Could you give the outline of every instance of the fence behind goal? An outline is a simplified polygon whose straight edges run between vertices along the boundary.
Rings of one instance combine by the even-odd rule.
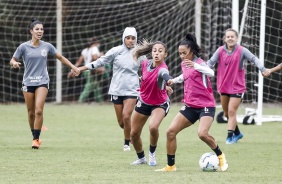
[[[195,12],[195,1],[177,0],[157,1],[145,0],[141,1],[121,0],[102,0],[98,1],[86,0],[77,1],[73,0],[62,0],[62,54],[75,64],[90,37],[97,37],[101,43],[100,50],[104,52],[122,43],[121,39],[124,28],[128,26],[136,27],[138,34],[138,40],[145,38],[151,40],[159,40],[167,44],[169,55],[166,60],[172,76],[177,76],[181,73],[180,60],[177,49],[180,42],[188,32],[195,34],[195,23],[197,12]],[[43,40],[52,43],[56,48],[56,15],[57,5],[56,0],[28,1],[1,0],[0,5],[1,23],[0,28],[2,35],[0,39],[1,74],[0,85],[0,102],[24,102],[23,96],[20,89],[23,73],[23,67],[18,71],[10,68],[8,63],[17,47],[22,43],[30,39],[28,26],[32,18],[36,17],[44,23],[44,32]],[[232,1],[218,0],[202,0],[200,30],[202,54],[204,60],[209,59],[213,53],[222,44],[222,38],[226,29],[232,26]],[[266,12],[265,67],[270,68],[282,62],[282,35],[281,30],[282,10],[282,3],[278,0],[268,0]],[[259,44],[260,8],[261,1],[250,0],[248,8],[242,41],[242,45],[246,47],[259,57]],[[63,66],[62,73],[62,101],[77,101],[84,87],[85,79],[82,75],[74,79],[68,79],[67,74],[70,69]],[[263,101],[267,104],[277,104],[282,102],[281,91],[282,93],[281,73],[277,72],[264,80],[264,90]],[[255,104],[257,100],[258,69],[246,61],[247,81],[247,89],[244,99],[245,103]],[[49,57],[48,62],[48,69],[51,81],[47,102],[54,102],[56,98],[56,59]],[[107,94],[109,82],[111,78],[110,68],[105,76],[100,77],[103,98],[104,102],[110,100]],[[183,94],[183,85],[176,85],[171,96],[172,102],[180,102]],[[242,18],[244,1],[240,0],[240,18]],[[215,77],[213,81],[216,100],[219,102],[219,96],[216,91]],[[86,101],[91,102],[95,101],[93,92]]]

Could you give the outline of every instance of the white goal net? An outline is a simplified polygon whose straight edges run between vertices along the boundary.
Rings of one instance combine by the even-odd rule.
[[[100,51],[105,52],[113,47],[121,44],[121,38],[124,28],[128,26],[134,26],[138,33],[138,40],[143,38],[162,41],[167,44],[169,56],[166,60],[172,76],[178,76],[181,71],[179,64],[180,60],[177,49],[181,40],[188,32],[200,35],[200,40],[203,60],[209,59],[215,50],[221,45],[224,31],[232,26],[232,1],[220,0],[201,0],[202,6],[200,10],[200,24],[201,28],[199,32],[195,32],[197,13],[195,9],[195,1],[181,0],[95,0],[62,0],[62,54],[72,62],[76,62],[90,37],[96,37],[101,43]],[[30,35],[28,31],[28,26],[32,18],[36,17],[43,22],[45,32],[42,40],[52,43],[56,47],[57,25],[56,20],[57,0],[44,0],[38,1],[0,0],[0,29],[1,33],[0,42],[1,71],[0,76],[0,103],[20,102],[24,101],[21,90],[21,84],[23,72],[23,66],[19,71],[10,68],[8,63],[17,47],[22,43],[30,39]],[[268,0],[266,13],[265,66],[271,68],[282,62],[282,27],[281,0]],[[242,44],[259,57],[260,1],[256,0],[249,0],[248,10],[245,22]],[[270,106],[271,112],[278,114],[281,106],[272,109],[272,107],[282,102],[282,92],[281,73],[277,72],[264,80],[264,87],[263,100],[265,106]],[[69,69],[63,66],[62,73],[62,102],[70,101],[74,102],[78,100],[85,86],[86,80],[83,74],[76,78],[67,79]],[[258,80],[258,69],[246,61],[247,73],[247,91],[243,103],[248,107],[257,103],[258,92],[257,88]],[[93,102],[98,101],[106,102],[110,100],[107,94],[109,82],[111,78],[111,66],[107,67],[104,74],[99,76],[99,90],[91,90],[85,102]],[[48,69],[51,81],[47,102],[56,102],[56,60],[49,56],[48,63]],[[183,96],[183,86],[177,84],[171,97],[172,102],[180,102]],[[240,16],[243,12],[244,0],[240,0]],[[214,87],[216,99],[219,103],[219,97]],[[215,84],[216,77],[212,82]]]

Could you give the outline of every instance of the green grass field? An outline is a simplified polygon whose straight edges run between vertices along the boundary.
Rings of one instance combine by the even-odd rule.
[[[225,184],[234,183],[243,184],[248,183],[263,184],[274,183],[272,184],[282,183],[281,171],[282,167],[281,157],[282,153],[282,139],[281,134],[282,122],[265,123],[261,126],[249,125],[239,125],[245,137],[235,145],[226,145],[225,141],[227,129],[227,125],[214,122],[211,132],[226,155],[230,168],[225,172],[204,172],[199,169],[198,160],[203,153],[212,151],[197,136],[197,124],[181,132],[178,136],[178,147],[176,155],[177,171],[172,173],[155,172],[154,170],[164,167],[166,163],[166,136],[165,132],[173,118],[180,108],[179,104],[172,107],[169,113],[160,126],[160,136],[157,151],[157,158],[158,164],[155,168],[147,165],[133,166],[129,164],[137,158],[134,149],[129,152],[123,152],[123,132],[117,124],[113,106],[93,104],[89,105],[79,105],[73,104],[65,105],[45,104],[44,123],[49,130],[41,133],[42,144],[39,150],[31,149],[32,136],[27,121],[26,107],[23,103],[14,105],[0,105],[0,130],[1,134],[0,145],[0,183],[53,183],[143,183],[170,183]],[[142,134],[143,144],[146,156],[148,155],[149,139],[148,123],[146,124]]]

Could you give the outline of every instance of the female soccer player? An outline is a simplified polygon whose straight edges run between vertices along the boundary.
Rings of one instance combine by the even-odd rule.
[[[32,148],[36,149],[40,148],[41,140],[39,139],[43,122],[43,112],[45,100],[48,93],[50,79],[47,70],[47,56],[50,55],[54,56],[58,59],[64,64],[68,66],[73,70],[75,75],[79,75],[79,70],[67,59],[59,53],[53,45],[47,42],[41,40],[44,32],[43,27],[43,23],[36,19],[33,19],[29,26],[30,32],[32,36],[32,39],[28,41],[23,43],[18,47],[10,61],[10,65],[14,68],[20,68],[21,63],[19,61],[20,58],[22,58],[24,63],[25,69],[23,77],[22,88],[23,93],[28,112],[28,119],[32,134],[33,134]]]
[[[134,27],[126,27],[122,36],[122,40],[123,44],[113,48],[109,50],[106,54],[95,61],[78,68],[82,71],[89,69],[90,70],[109,64],[113,64],[113,74],[110,85],[108,94],[111,95],[111,100],[114,104],[117,120],[120,127],[124,129],[124,142],[123,151],[130,151],[129,143],[130,143],[131,116],[139,94],[138,90],[139,86],[139,80],[138,73],[139,65],[133,59],[132,54],[132,50],[135,46],[137,42],[137,33]]]
[[[134,165],[145,164],[147,163],[142,145],[141,134],[143,127],[150,115],[149,129],[150,133],[149,164],[151,166],[155,166],[156,164],[155,152],[156,150],[159,133],[158,129],[161,122],[168,112],[169,110],[169,98],[166,91],[165,87],[157,84],[161,84],[163,80],[167,81],[170,77],[168,74],[167,66],[164,61],[167,55],[167,49],[164,43],[158,41],[152,43],[145,41],[137,47],[134,53],[134,58],[140,58],[140,56],[145,55],[151,52],[152,60],[143,60],[141,65],[142,67],[142,72],[140,92],[140,97],[135,107],[135,110],[132,116],[130,137],[133,145],[137,154],[138,159],[130,164]]]
[[[184,99],[182,100],[185,104],[173,120],[167,131],[167,141],[166,145],[167,149],[167,166],[162,169],[155,170],[157,171],[176,171],[175,160],[176,147],[177,147],[176,135],[185,128],[189,127],[199,120],[198,135],[200,139],[204,142],[215,152],[219,159],[220,167],[221,171],[225,171],[228,167],[224,153],[220,149],[215,140],[209,133],[209,130],[213,121],[215,113],[215,102],[211,85],[209,78],[210,76],[214,76],[214,73],[200,57],[200,50],[195,37],[191,34],[187,34],[185,39],[180,44],[178,49],[181,59],[182,75],[168,81],[169,86],[175,83],[180,83],[184,82]]]
[[[217,90],[220,95],[221,104],[224,112],[224,116],[228,118],[228,132],[226,142],[226,144],[238,143],[236,142],[244,136],[240,131],[237,124],[236,116],[238,108],[242,100],[245,90],[246,92],[245,75],[244,60],[247,60],[255,64],[260,71],[261,71],[263,76],[268,76],[269,72],[261,63],[257,57],[255,56],[247,49],[238,44],[237,43],[238,37],[238,33],[233,29],[226,29],[224,39],[225,45],[219,47],[213,55],[208,62],[208,67],[214,67],[216,63],[218,63],[217,78]]]

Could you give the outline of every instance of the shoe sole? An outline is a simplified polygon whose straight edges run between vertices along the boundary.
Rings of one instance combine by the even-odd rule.
[[[148,163],[149,166],[156,166],[158,164],[154,163]]]

